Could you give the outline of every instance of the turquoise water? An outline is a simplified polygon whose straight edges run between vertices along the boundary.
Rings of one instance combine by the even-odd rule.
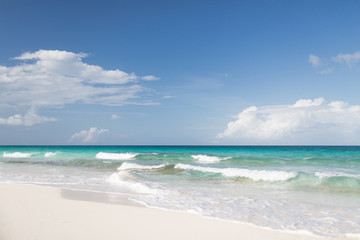
[[[256,146],[242,147],[178,146],[174,147],[166,146],[1,146],[0,150],[0,182],[28,183],[91,190],[132,194],[131,198],[150,206],[176,210],[190,211],[206,216],[249,223],[270,228],[294,231],[304,231],[323,236],[343,236],[348,233],[360,235],[360,147],[284,147],[270,146],[264,147]]]

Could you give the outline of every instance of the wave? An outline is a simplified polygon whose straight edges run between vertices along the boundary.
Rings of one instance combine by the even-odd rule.
[[[46,152],[44,156],[47,158],[55,156],[57,153],[55,152]]]
[[[311,172],[313,173],[305,172],[299,172],[295,180],[289,182],[289,187],[294,187],[295,189],[299,188],[303,189],[304,188],[316,189],[320,192],[324,191],[331,192],[346,192],[360,193],[360,175],[356,174],[340,172],[336,172],[326,171],[322,172],[318,171],[319,172]]]
[[[212,173],[217,173],[221,174],[226,177],[239,177],[248,178],[254,181],[267,181],[271,182],[280,181],[284,181],[288,180],[297,176],[296,172],[277,171],[261,170],[253,170],[237,168],[216,168],[197,166],[189,165],[180,163],[176,164],[174,168],[178,169],[198,171]]]
[[[157,165],[141,165],[133,163],[124,162],[118,169],[119,171],[131,169],[146,170],[156,169],[163,168],[167,165],[163,164]]]
[[[153,189],[147,185],[139,182],[136,182],[125,180],[126,176],[127,178],[128,176],[127,172],[120,172],[118,173],[114,173],[108,177],[107,181],[112,184],[114,184],[121,187],[131,191],[131,192],[149,194],[158,194],[159,192],[158,190],[154,189]]]
[[[10,153],[4,152],[3,155],[3,157],[12,158],[29,158],[35,153],[24,153],[18,152]]]
[[[137,153],[112,153],[100,152],[96,154],[96,158],[98,159],[115,160],[130,160],[134,158],[139,154]]]
[[[191,157],[197,160],[199,161],[197,162],[204,163],[214,163],[231,158],[232,157],[225,157],[221,158],[216,156],[212,156],[204,155],[198,154],[200,155],[191,155]]]
[[[351,174],[340,172],[315,172],[315,174],[314,175],[318,177],[320,179],[330,178],[335,177],[343,177],[352,178],[356,178],[360,179],[360,175]]]

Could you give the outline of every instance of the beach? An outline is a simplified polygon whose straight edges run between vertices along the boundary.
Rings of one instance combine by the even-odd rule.
[[[126,201],[126,195],[123,195],[123,203],[111,203],[106,193],[96,193],[92,195],[87,191],[72,191],[67,193],[67,199],[63,196],[67,189],[41,186],[0,183],[1,196],[0,201],[0,240],[20,240],[25,239],[29,240],[66,239],[105,239],[109,240],[114,239],[212,239],[276,239],[280,240],[297,239],[320,239],[309,235],[284,232],[264,229],[246,224],[207,218],[192,213],[169,211],[144,207],[129,200]],[[97,194],[103,194],[103,199],[99,198]],[[346,239],[344,238],[328,238],[332,239]]]
[[[151,238],[161,235],[165,238],[222,239],[237,239],[241,236],[249,236],[248,239],[257,239],[302,238],[320,237],[327,238],[345,238],[349,236],[359,236],[360,216],[359,190],[360,186],[360,147],[354,147],[198,147],[180,146],[174,147],[158,146],[5,146],[0,148],[1,218],[1,231],[4,237],[0,239],[29,239],[24,236],[34,236],[34,239],[49,239],[46,234],[53,234],[62,239],[68,239],[75,234],[87,234],[95,239],[103,239],[98,234],[103,234],[107,239],[123,237],[130,239],[142,239],[153,234]]]
[[[1,39],[0,76],[0,240],[156,240],[283,240],[320,239],[331,240],[360,239],[360,27],[360,1],[86,1],[35,1],[14,0],[1,2],[0,13]]]

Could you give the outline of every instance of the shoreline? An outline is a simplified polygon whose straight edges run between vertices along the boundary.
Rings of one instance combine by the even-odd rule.
[[[0,201],[0,239],[9,240],[19,240],[26,239],[30,240],[65,239],[153,239],[204,239],[208,240],[217,239],[268,239],[285,240],[292,239],[296,240],[315,239],[360,239],[355,237],[346,237],[330,238],[314,236],[301,233],[296,233],[279,230],[267,229],[249,224],[207,217],[187,212],[166,210],[145,206],[130,199],[130,195],[117,194],[78,190],[46,186],[10,183],[0,183],[1,196]]]

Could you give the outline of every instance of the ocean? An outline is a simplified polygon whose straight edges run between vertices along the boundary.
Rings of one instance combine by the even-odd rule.
[[[67,188],[127,194],[134,200],[150,207],[191,212],[214,218],[248,223],[263,227],[287,231],[305,232],[321,236],[344,236],[348,234],[360,234],[360,147],[353,146],[143,146],[0,146],[0,182],[35,184]]]

